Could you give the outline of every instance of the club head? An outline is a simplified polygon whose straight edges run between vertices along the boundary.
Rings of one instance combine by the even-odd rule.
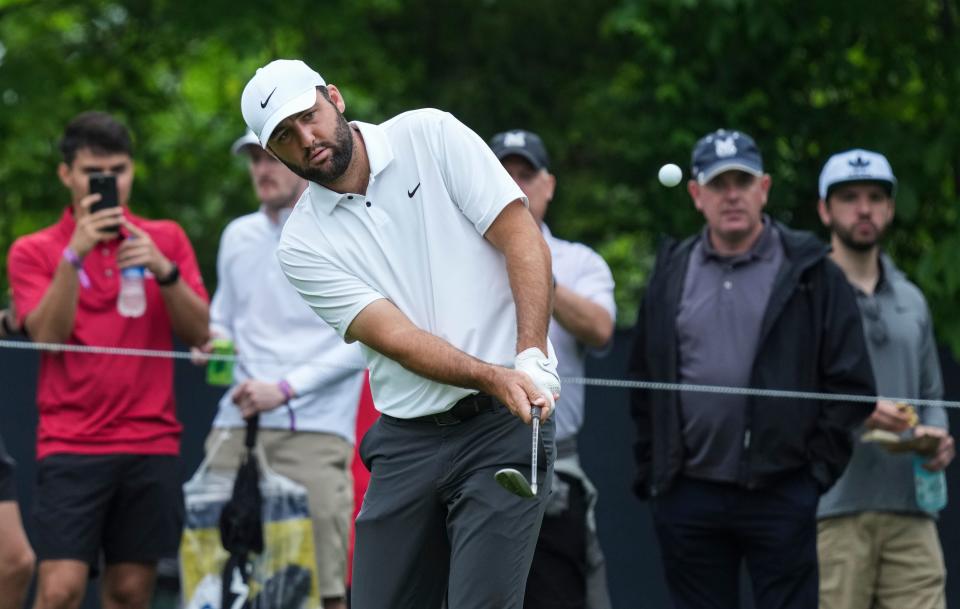
[[[495,479],[506,490],[522,498],[536,498],[536,490],[531,487],[524,476],[518,470],[511,468],[499,469],[495,474]]]

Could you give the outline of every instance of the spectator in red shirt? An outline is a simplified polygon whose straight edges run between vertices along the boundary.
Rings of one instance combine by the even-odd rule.
[[[38,389],[37,482],[33,509],[35,550],[39,560],[36,609],[76,609],[83,599],[88,577],[96,575],[103,560],[103,608],[147,609],[152,595],[158,558],[177,553],[183,512],[178,454],[181,426],[175,416],[172,360],[164,358],[119,356],[74,352],[45,352],[41,358]],[[70,192],[71,202],[56,224],[16,240],[7,259],[17,319],[34,341],[85,346],[170,350],[173,333],[190,346],[205,343],[208,330],[208,299],[192,248],[182,228],[172,221],[143,219],[131,213],[127,205],[133,181],[132,145],[127,129],[108,114],[88,111],[71,120],[60,143],[59,178]],[[146,310],[138,317],[122,316],[117,307],[121,270],[142,267]],[[100,194],[90,194],[89,183],[91,174],[114,175],[119,206],[93,211]]]

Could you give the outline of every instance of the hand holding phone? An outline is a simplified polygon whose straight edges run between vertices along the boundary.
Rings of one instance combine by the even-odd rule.
[[[90,206],[90,212],[94,213],[103,209],[119,206],[119,200],[115,175],[102,173],[94,173],[89,175],[89,192],[92,194],[100,194],[101,198]],[[107,226],[102,232],[108,232],[115,233],[119,232],[120,224]]]

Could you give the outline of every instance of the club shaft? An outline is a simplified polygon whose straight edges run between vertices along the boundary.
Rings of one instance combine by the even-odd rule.
[[[531,488],[534,494],[537,494],[538,486],[537,478],[538,460],[538,452],[540,425],[540,408],[534,406],[531,410],[532,420],[532,437],[531,460]]]

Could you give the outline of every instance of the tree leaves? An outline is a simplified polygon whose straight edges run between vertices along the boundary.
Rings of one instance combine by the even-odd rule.
[[[208,285],[212,287],[218,234],[229,219],[256,207],[243,164],[229,154],[229,144],[245,129],[239,113],[239,93],[256,67],[275,57],[302,57],[345,93],[349,118],[376,122],[408,109],[429,106],[451,111],[485,138],[504,129],[523,127],[539,132],[549,148],[559,188],[547,219],[557,236],[587,242],[607,257],[618,280],[619,323],[630,324],[659,234],[689,235],[703,224],[682,187],[666,190],[655,181],[656,170],[667,161],[687,168],[692,145],[700,135],[722,126],[744,129],[757,139],[774,182],[769,213],[825,236],[815,212],[817,176],[829,153],[856,146],[878,149],[889,157],[901,182],[897,221],[887,244],[895,259],[929,296],[939,336],[960,352],[960,327],[950,316],[960,296],[958,189],[960,182],[960,68],[956,1],[930,0],[878,4],[864,0],[794,2],[787,0],[569,0],[487,1],[373,0],[266,3],[78,0],[0,1],[0,249],[5,254],[13,238],[54,221],[68,198],[55,176],[56,143],[67,120],[84,109],[106,109],[127,121],[136,138],[137,175],[132,206],[143,214],[180,220],[194,241]]]

